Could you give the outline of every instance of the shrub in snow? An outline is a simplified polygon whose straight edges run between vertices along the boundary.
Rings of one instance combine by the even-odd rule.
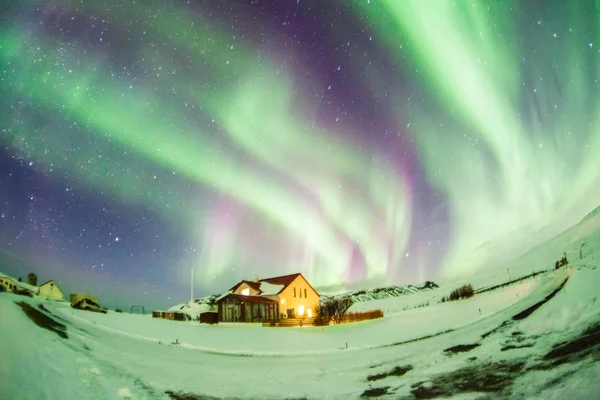
[[[474,291],[473,287],[469,284],[467,284],[451,292],[451,294],[447,297],[442,298],[442,302],[448,301],[452,301],[456,300],[469,298],[473,296],[474,295]]]
[[[315,307],[314,314],[315,312],[316,323],[320,325],[327,325],[332,321],[335,323],[340,323],[354,302],[351,297],[343,297],[339,298],[324,298],[319,305]]]

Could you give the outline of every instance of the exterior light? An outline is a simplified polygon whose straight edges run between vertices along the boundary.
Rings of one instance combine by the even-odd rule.
[[[281,299],[281,303],[282,305],[285,304],[285,299]]]

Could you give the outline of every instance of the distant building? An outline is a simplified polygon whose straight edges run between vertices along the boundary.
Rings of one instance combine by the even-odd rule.
[[[38,293],[38,288],[34,286],[28,284],[15,279],[4,274],[0,273],[0,291],[12,292],[13,293],[33,295]]]
[[[225,294],[218,299],[218,322],[276,322],[283,318],[313,317],[313,310],[319,304],[320,296],[316,291],[300,273],[252,281],[243,280],[234,286]]]
[[[17,283],[13,278],[6,276],[0,276],[0,292],[14,292],[18,289]]]
[[[57,300],[63,300],[64,298],[63,293],[58,286],[53,280],[51,280],[39,286],[38,293],[39,296]]]
[[[32,286],[37,286],[37,275],[33,273],[29,273],[27,277],[27,283]]]

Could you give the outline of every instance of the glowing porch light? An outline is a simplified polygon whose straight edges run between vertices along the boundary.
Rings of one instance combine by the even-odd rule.
[[[298,307],[298,312],[299,316],[303,316],[304,315],[305,307],[302,305]]]
[[[245,296],[249,296],[250,294],[249,288],[246,288],[242,290],[241,293],[241,294]]]

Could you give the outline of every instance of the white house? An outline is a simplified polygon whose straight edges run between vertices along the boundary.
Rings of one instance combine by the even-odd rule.
[[[64,298],[63,293],[54,281],[51,280],[46,282],[39,286],[38,293],[39,296],[57,300],[63,300]]]

